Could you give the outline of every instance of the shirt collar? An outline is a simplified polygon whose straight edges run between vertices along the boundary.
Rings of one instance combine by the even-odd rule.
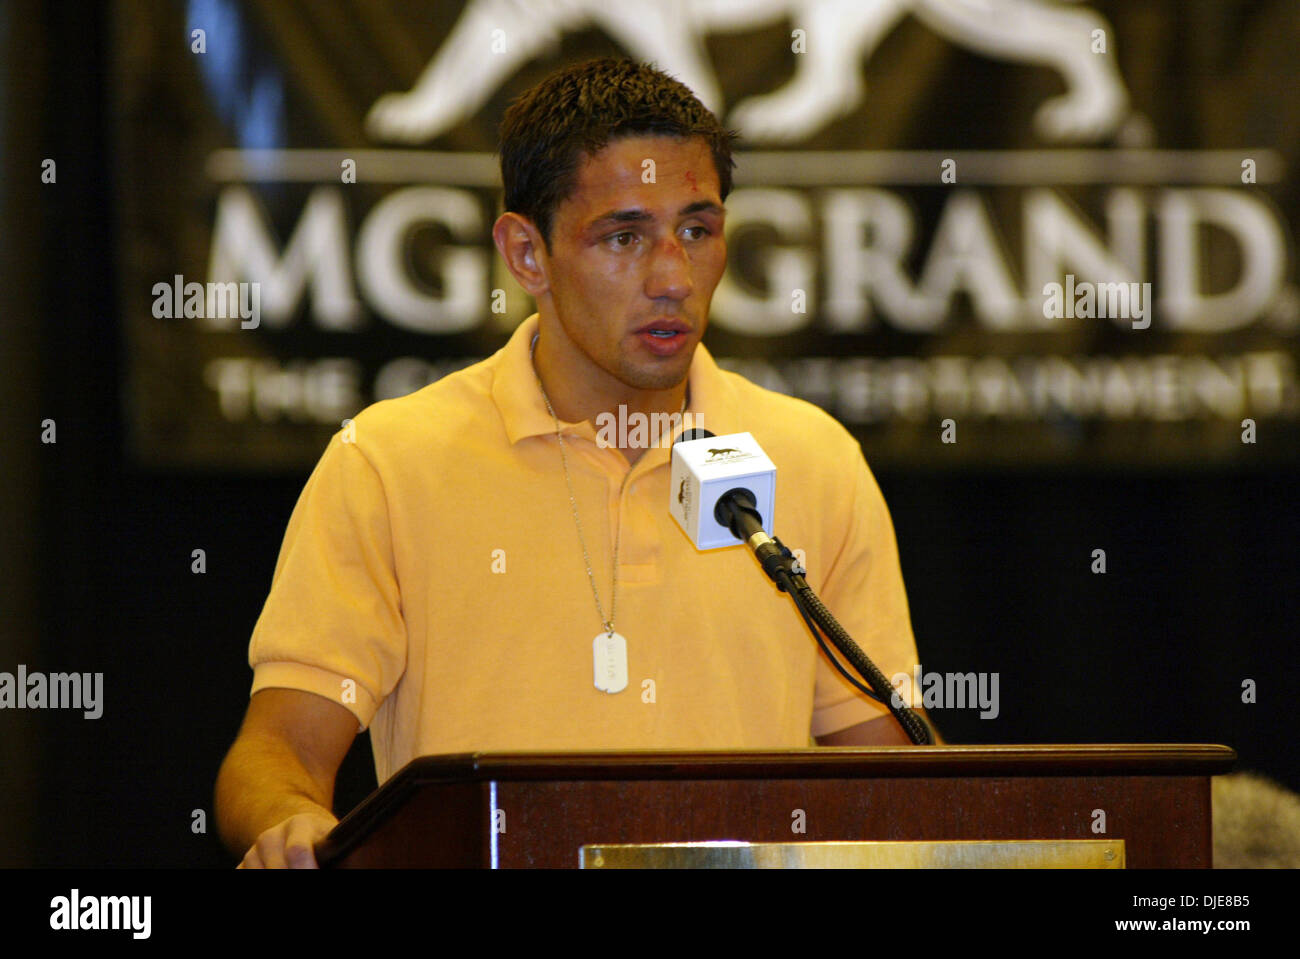
[[[554,436],[555,422],[546,407],[532,362],[531,343],[539,328],[539,314],[534,314],[519,325],[497,356],[497,365],[492,386],[492,396],[502,417],[509,442],[513,445],[524,438],[540,435]],[[738,431],[737,402],[734,389],[705,346],[701,343],[696,346],[688,376],[689,394],[687,425],[697,425],[720,435]],[[561,432],[596,440],[595,428],[591,422],[569,423],[560,421]],[[667,450],[658,455],[652,448],[642,459],[667,460]]]

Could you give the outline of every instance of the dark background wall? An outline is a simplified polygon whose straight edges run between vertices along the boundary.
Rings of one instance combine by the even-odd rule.
[[[210,818],[216,768],[239,725],[250,681],[245,647],[268,587],[281,536],[307,471],[275,476],[147,471],[131,466],[124,452],[123,343],[119,322],[107,68],[107,5],[18,2],[0,4],[8,55],[4,90],[4,287],[0,297],[3,548],[0,666],[105,672],[105,715],[94,722],[70,712],[0,713],[0,865],[229,866]],[[1300,755],[1294,747],[1297,622],[1295,588],[1300,528],[1296,472],[1072,470],[1014,473],[882,471],[878,477],[894,516],[922,662],[928,670],[987,670],[1001,673],[1001,715],[991,722],[956,712],[936,717],[952,742],[1223,742],[1239,750],[1243,763],[1300,790]],[[337,806],[345,810],[375,785],[367,741],[359,740],[341,774]],[[39,184],[40,158],[58,160],[57,184]],[[1089,569],[1092,549],[1105,548],[1109,571],[1097,576]],[[190,574],[190,550],[206,549],[207,575]],[[1241,703],[1241,682],[1249,677],[1258,683],[1258,703]],[[57,444],[40,444],[40,419],[57,423]],[[206,834],[192,831],[195,809],[208,816]]]

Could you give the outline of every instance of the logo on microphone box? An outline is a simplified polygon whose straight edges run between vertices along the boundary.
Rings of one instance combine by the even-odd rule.
[[[755,454],[733,448],[710,448],[705,462],[710,464],[720,462],[730,463],[754,458]]]

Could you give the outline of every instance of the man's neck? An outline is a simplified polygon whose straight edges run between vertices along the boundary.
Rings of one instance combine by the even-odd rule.
[[[626,441],[638,421],[648,424],[661,424],[664,416],[671,417],[683,413],[687,402],[688,379],[667,390],[637,390],[618,382],[602,372],[601,383],[584,383],[580,371],[567,370],[562,360],[545,347],[545,337],[539,334],[533,344],[533,366],[556,417],[565,422],[592,422],[598,429],[601,424],[612,423],[618,435],[618,447],[632,466],[639,460],[650,444],[627,445]],[[631,424],[625,432],[624,424]]]

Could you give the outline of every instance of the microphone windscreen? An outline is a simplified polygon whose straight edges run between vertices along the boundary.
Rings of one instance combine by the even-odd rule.
[[[677,443],[672,449],[669,512],[697,549],[704,550],[740,545],[740,541],[732,531],[721,524],[716,517],[716,504],[727,492],[740,488],[748,490],[767,533],[771,536],[775,490],[775,467],[749,433],[730,434],[719,437],[709,433],[700,440]]]

